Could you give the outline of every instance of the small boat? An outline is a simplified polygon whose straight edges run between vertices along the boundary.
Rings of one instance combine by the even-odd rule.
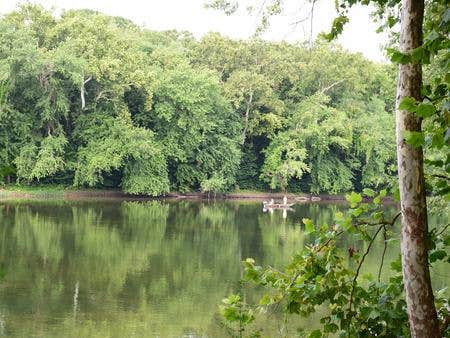
[[[283,204],[279,203],[275,203],[271,202],[263,201],[263,207],[267,209],[288,209],[296,203]]]

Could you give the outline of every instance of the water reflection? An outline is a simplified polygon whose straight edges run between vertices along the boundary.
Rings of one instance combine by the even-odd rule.
[[[179,337],[186,335],[217,337],[225,336],[217,320],[217,306],[223,297],[234,290],[242,272],[239,262],[247,257],[253,257],[261,264],[281,267],[293,253],[301,248],[309,239],[304,236],[300,221],[304,217],[313,218],[317,224],[330,223],[335,211],[345,206],[320,204],[306,204],[294,206],[294,211],[283,215],[282,210],[264,214],[259,203],[228,202],[203,203],[197,202],[45,201],[24,202],[23,201],[0,203],[0,262],[8,272],[0,285],[0,336],[25,337]],[[366,272],[377,267],[382,248],[381,239],[375,247]],[[398,255],[398,243],[394,243],[388,252],[388,261]],[[277,328],[269,320],[263,324],[275,335]],[[347,243],[344,238],[341,245],[358,247],[359,243]],[[437,279],[437,283],[445,284],[448,279]]]

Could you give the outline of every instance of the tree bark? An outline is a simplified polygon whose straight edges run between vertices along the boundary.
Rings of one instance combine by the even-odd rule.
[[[412,97],[421,102],[422,70],[420,64],[407,64],[399,66],[399,76],[397,90],[397,101],[396,124],[398,169],[402,220],[402,238],[401,242],[402,262],[402,267],[411,335],[413,337],[430,338],[439,337],[439,324],[435,307],[428,263],[428,253],[426,241],[428,231],[425,183],[423,169],[423,148],[415,148],[405,143],[404,136],[404,131],[421,131],[421,119],[417,118],[413,113],[399,110],[398,106],[404,97]],[[402,53],[409,53],[422,44],[422,38],[424,7],[424,0],[402,0],[400,43],[400,49]]]

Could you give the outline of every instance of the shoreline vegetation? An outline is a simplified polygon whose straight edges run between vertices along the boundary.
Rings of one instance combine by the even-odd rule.
[[[78,189],[70,187],[58,186],[45,186],[41,187],[25,186],[13,186],[0,187],[0,200],[5,199],[49,199],[53,198],[74,199],[94,198],[117,199],[150,200],[170,199],[179,200],[236,200],[261,201],[270,199],[279,200],[286,196],[289,201],[295,203],[326,202],[346,202],[345,194],[318,194],[260,191],[240,190],[232,191],[215,195],[201,192],[189,192],[185,193],[179,192],[171,192],[160,196],[140,195],[133,195],[117,189]],[[385,198],[383,202],[392,202],[392,198]]]
[[[86,10],[69,10],[59,15],[38,5],[26,4],[1,18],[0,23],[0,142],[0,184],[70,186],[80,189],[118,189],[134,195],[162,196],[174,191],[201,191],[216,196],[238,188],[253,191],[283,191],[340,194],[365,188],[376,190],[392,188],[396,175],[394,96],[396,81],[394,67],[373,62],[360,55],[346,51],[337,44],[318,39],[312,46],[254,39],[236,40],[212,32],[199,39],[187,32],[153,31],[141,27],[126,19]]]

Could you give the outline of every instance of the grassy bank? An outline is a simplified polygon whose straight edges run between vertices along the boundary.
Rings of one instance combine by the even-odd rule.
[[[97,189],[81,189],[70,186],[56,185],[6,185],[0,187],[0,198],[91,198],[95,197],[102,198],[114,198],[153,199],[154,197],[143,195],[131,195],[119,190]],[[190,192],[186,193],[172,192],[160,197],[161,198],[184,199],[226,199],[265,200],[272,199],[281,200],[285,195],[290,201],[302,202],[326,200],[335,200],[337,201],[345,199],[343,195],[331,195],[323,194],[319,195],[303,194],[249,190],[238,190],[222,194],[207,194],[199,192]]]
[[[82,197],[123,197],[128,196],[124,193],[116,190],[96,189],[81,189],[70,186],[56,185],[6,185],[4,186],[0,186],[0,198],[59,198]]]

